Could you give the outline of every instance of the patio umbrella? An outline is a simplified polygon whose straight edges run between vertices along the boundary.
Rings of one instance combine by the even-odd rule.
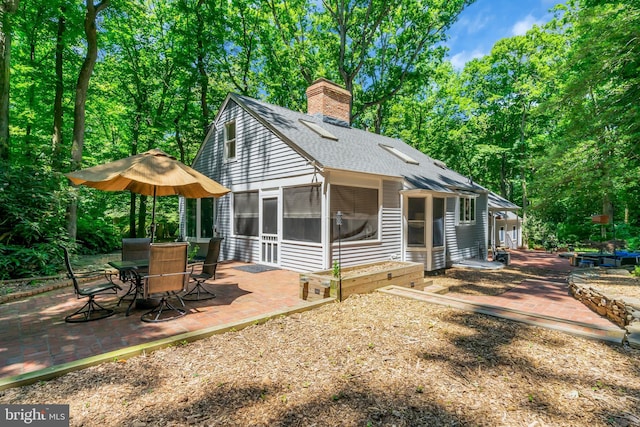
[[[179,161],[175,158],[158,149],[153,149],[146,152],[104,164],[65,174],[75,185],[84,185],[106,191],[122,191],[127,190],[142,195],[153,196],[152,223],[152,241],[155,230],[155,208],[157,196],[178,195],[188,198],[220,197],[229,192],[229,189]]]

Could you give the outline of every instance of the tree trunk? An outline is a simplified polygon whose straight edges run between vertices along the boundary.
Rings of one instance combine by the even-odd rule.
[[[10,77],[11,41],[11,15],[18,9],[19,0],[3,0],[0,4],[0,102],[0,160],[9,160],[10,145],[9,138],[9,99]]]
[[[66,24],[64,14],[66,10],[64,4],[60,9],[60,15],[58,19],[58,26],[56,39],[55,62],[55,93],[53,117],[52,154],[52,165],[54,170],[61,170],[62,162],[63,126],[63,109],[62,102],[64,89],[63,78],[63,51],[64,47],[62,38],[65,31]]]
[[[87,51],[84,62],[81,67],[76,86],[74,113],[73,140],[72,143],[72,158],[71,171],[79,169],[81,164],[84,140],[85,122],[85,111],[86,99],[89,83],[97,58],[97,41],[96,18],[98,13],[108,5],[110,0],[104,0],[97,5],[94,5],[92,0],[86,0],[87,10],[85,17],[84,23],[87,45]]]
[[[205,67],[203,35],[203,30],[204,24],[201,12],[204,2],[204,0],[199,0],[196,9],[196,15],[198,24],[196,33],[197,43],[197,62],[198,78],[200,86],[200,100],[201,114],[202,138],[206,137],[207,131],[209,124],[209,115],[207,98],[209,77]]]
[[[135,193],[131,192],[129,211],[129,237],[133,238],[137,237],[136,204],[137,195]],[[139,142],[140,126],[142,118],[140,111],[135,115],[132,131],[132,145],[131,154],[132,156],[137,154],[137,147]]]
[[[147,235],[145,227],[146,225],[147,198],[146,195],[140,195],[140,204],[138,214],[138,223],[137,236],[144,237]]]
[[[80,168],[82,160],[82,156],[84,140],[85,122],[85,107],[89,81],[93,71],[97,57],[97,39],[96,18],[98,13],[103,9],[108,6],[110,0],[104,0],[96,5],[90,0],[86,0],[86,13],[84,23],[87,45],[87,52],[78,77],[76,88],[74,111],[73,139],[72,143],[71,162],[70,170],[74,171]],[[73,198],[67,210],[67,228],[70,239],[75,242],[77,231],[77,198]]]
[[[33,142],[32,134],[33,120],[33,116],[28,118],[26,126],[24,144],[27,152],[33,152],[35,147],[30,146]],[[34,111],[35,103],[35,87],[36,83],[33,72],[31,75],[30,87],[29,85],[27,101],[28,109],[32,112]],[[36,49],[35,40],[33,40],[33,37],[30,37],[30,52],[29,65],[35,70],[37,67],[35,63]]]
[[[524,224],[526,220],[527,214],[527,202],[528,204],[527,196],[527,181],[526,168],[528,159],[525,141],[526,135],[525,129],[526,125],[526,119],[529,105],[527,103],[523,108],[520,124],[521,152],[521,169],[522,181],[521,185],[522,191],[522,212],[521,216]],[[526,248],[528,248],[528,242],[523,235],[522,245]]]

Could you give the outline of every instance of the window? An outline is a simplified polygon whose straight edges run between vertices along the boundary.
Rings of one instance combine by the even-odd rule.
[[[278,235],[278,199],[274,197],[272,198],[267,198],[263,199],[263,210],[262,233],[265,234]]]
[[[204,198],[202,199],[186,199],[187,236],[201,238],[209,238],[213,237],[215,216],[215,200],[212,198]]]
[[[329,139],[337,141],[338,139],[337,137],[327,130],[323,128],[319,125],[315,123],[308,121],[300,119],[299,121],[306,126],[323,138]]]
[[[445,212],[445,199],[441,198],[433,197],[433,213],[432,228],[433,226],[432,235],[432,243],[433,247],[440,247],[444,246],[445,234],[444,226]]]
[[[407,245],[410,247],[426,247],[426,225],[427,227],[426,202],[426,198],[414,198],[408,197],[408,212],[407,212],[408,226]],[[432,247],[440,247],[444,246],[445,232],[444,228],[445,210],[445,199],[434,197],[432,200],[432,216],[431,220],[432,232]]]
[[[283,189],[283,239],[319,243],[321,242],[321,188],[317,185],[312,186],[296,187]]]
[[[259,200],[258,191],[252,192],[234,193],[234,235],[251,236],[258,236],[259,226]]]
[[[505,230],[503,226],[501,226],[499,230],[499,239],[500,243],[503,243],[505,239]]]
[[[402,152],[396,148],[394,147],[382,144],[379,144],[379,146],[385,149],[391,153],[405,162],[411,164],[419,165],[419,162],[413,158],[409,155]]]
[[[224,156],[226,160],[232,160],[236,158],[236,125],[235,121],[231,121],[233,122],[226,123],[224,129]]]
[[[408,198],[408,228],[407,245],[411,247],[425,247],[425,198]]]
[[[197,207],[197,199],[185,199],[186,201],[187,234],[187,236],[192,237],[197,237],[197,228],[198,224],[197,217],[198,212]]]
[[[200,237],[209,238],[214,237],[214,216],[215,202],[213,198],[206,198],[204,199],[199,199],[200,203]]]
[[[476,210],[475,202],[475,198],[467,196],[460,196],[459,201],[459,223],[475,223],[475,208]]]
[[[332,223],[332,241],[338,240],[338,234],[340,231],[340,240],[348,241],[374,240],[378,238],[378,213],[379,209],[378,194],[378,189],[333,185],[331,188],[331,197],[330,204]],[[342,211],[342,225],[339,231],[335,219],[337,211]]]

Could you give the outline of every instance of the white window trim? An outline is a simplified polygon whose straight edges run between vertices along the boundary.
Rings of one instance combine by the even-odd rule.
[[[428,208],[429,208],[430,224],[430,237],[429,244],[433,251],[444,251],[446,244],[446,212],[447,198],[442,196],[431,195],[430,198]],[[438,246],[433,246],[433,239],[434,203],[434,198],[439,198],[443,199],[443,212],[442,210],[443,218],[443,228],[442,245]]]
[[[427,196],[414,196],[408,195],[406,201],[406,213],[405,215],[407,219],[406,247],[410,251],[421,251],[426,249],[428,244],[428,238],[429,232],[427,229],[427,221],[430,214],[427,203]],[[409,244],[409,232],[410,228],[409,226],[411,222],[422,222],[423,228],[423,235],[424,245],[414,245]],[[413,199],[421,199],[423,204],[424,210],[424,218],[421,220],[408,220],[409,208],[409,199]]]
[[[477,196],[469,195],[459,195],[456,201],[455,217],[456,225],[472,225],[476,224],[477,214]],[[463,209],[465,204],[465,200],[469,200],[469,204],[473,199],[473,219],[464,217],[466,218],[462,220],[460,218],[461,209]]]
[[[259,224],[259,229],[258,236],[252,236],[240,234],[236,234],[235,229],[236,216],[235,215],[235,194],[238,193],[256,192],[259,196],[259,202],[258,207],[259,211],[258,222],[260,218],[261,206],[260,208],[261,199],[260,197],[261,191],[256,189],[249,190],[231,191],[230,208],[230,236],[239,239],[256,240],[256,241],[260,239],[261,226],[260,221]]]
[[[186,238],[197,243],[206,242],[211,238],[205,237],[200,237],[202,233],[202,208],[201,203],[202,199],[196,199],[196,236],[191,236],[187,235]],[[214,225],[213,234],[215,236],[218,230],[216,225],[217,221],[217,211],[218,207],[217,202],[214,198],[213,205],[213,216],[212,221]],[[185,231],[189,229],[188,221],[189,221],[188,215],[185,215],[186,221],[187,222]],[[185,211],[186,213],[188,200],[185,197]]]
[[[237,125],[235,120],[232,120],[225,123],[223,129],[223,135],[224,161],[230,162],[235,161],[237,157],[238,148],[237,139]],[[230,125],[234,126],[235,137],[232,139],[228,139],[227,134],[227,130]],[[228,151],[229,142],[233,141],[235,145],[235,152],[233,157],[230,157]]]
[[[320,210],[319,214],[320,226],[320,242],[312,242],[299,240],[287,239],[284,238],[284,204],[285,190],[293,188],[306,187],[313,186],[318,187],[318,191],[322,192],[322,188],[321,184],[307,184],[291,185],[280,188],[281,199],[282,211],[280,217],[281,224],[280,227],[281,241],[285,242],[313,247],[323,247],[323,225],[324,209],[323,205],[325,204],[323,195],[320,196]]]
[[[344,247],[354,246],[379,245],[382,241],[382,221],[383,211],[382,213],[383,191],[381,181],[379,181],[375,184],[369,182],[352,180],[351,182],[344,180],[340,180],[334,179],[329,188],[329,192],[325,200],[328,201],[327,205],[329,209],[333,209],[330,205],[331,195],[331,186],[343,186],[376,189],[378,194],[378,222],[378,235],[376,239],[372,239],[353,241],[344,241],[338,242],[338,240],[332,242],[330,238],[330,231],[328,240],[332,246],[336,247],[340,244]],[[329,214],[328,221],[328,229],[331,230],[331,221],[333,220]]]
[[[446,247],[446,230],[444,230],[443,240],[443,244],[439,246],[433,246],[433,224],[434,216],[433,214],[434,198],[441,198],[444,200],[443,209],[443,213],[445,222],[446,224],[446,208],[447,198],[442,196],[434,195],[424,195],[426,213],[424,221],[425,238],[425,246],[408,245],[408,234],[405,234],[404,238],[406,242],[404,246],[407,251],[414,251],[418,252],[428,250],[428,251],[439,252],[444,251]],[[422,196],[407,195],[405,202],[404,216],[407,217],[408,213],[408,198],[422,198]],[[410,221],[407,218],[407,226]]]

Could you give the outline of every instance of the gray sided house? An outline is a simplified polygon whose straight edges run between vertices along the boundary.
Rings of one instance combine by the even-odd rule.
[[[520,207],[500,196],[494,193],[490,193],[488,197],[489,213],[489,245],[496,248],[503,247],[514,249],[522,247],[522,219],[517,213]]]
[[[350,93],[326,79],[320,79],[307,89],[308,114],[301,113],[235,94],[229,94],[220,109],[193,163],[194,168],[232,190],[229,194],[219,199],[183,200],[181,207],[181,233],[191,241],[203,243],[214,235],[223,237],[220,259],[260,263],[302,272],[330,269],[339,258],[343,267],[384,260],[422,262],[426,271],[440,270],[464,259],[475,258],[486,259],[488,236],[488,191],[445,165],[399,140],[349,127]],[[337,212],[341,213],[342,223],[337,225]]]

